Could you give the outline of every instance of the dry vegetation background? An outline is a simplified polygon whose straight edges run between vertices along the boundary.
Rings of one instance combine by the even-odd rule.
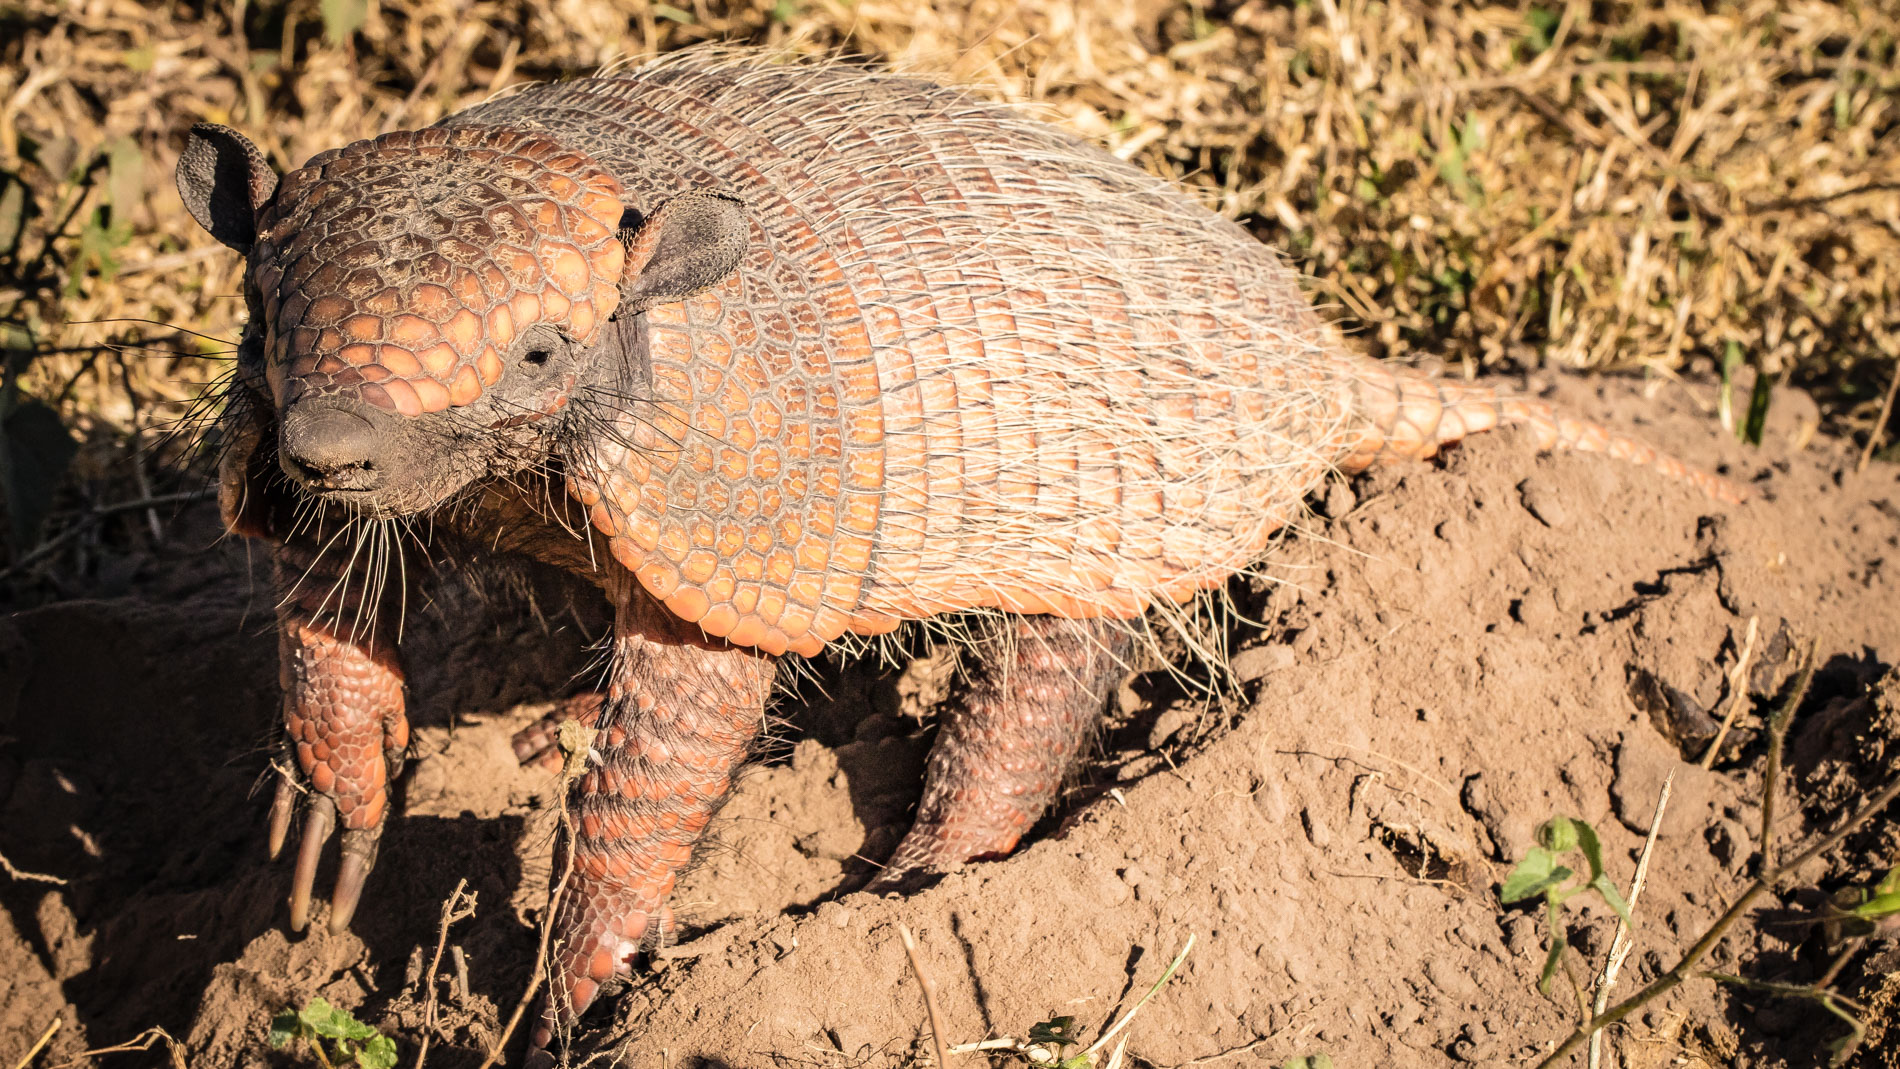
[[[166,433],[219,370],[242,313],[237,258],[200,231],[181,208],[170,175],[187,126],[205,119],[241,128],[285,168],[344,141],[430,121],[526,81],[578,77],[642,55],[708,41],[756,42],[792,55],[849,55],[969,83],[1099,139],[1151,171],[1175,175],[1291,257],[1342,324],[1380,356],[1441,360],[1470,372],[1544,366],[1719,374],[1746,366],[1817,391],[1829,429],[1869,440],[1885,421],[1900,343],[1900,15],[1892,4],[1680,3],[1157,2],[1153,0],[756,0],[750,2],[607,0],[0,0],[0,342],[6,349],[1,470],[10,520],[5,578],[53,596],[96,549],[161,536],[164,506],[200,484],[178,470]],[[1749,399],[1703,389],[1712,417],[1746,428]]]

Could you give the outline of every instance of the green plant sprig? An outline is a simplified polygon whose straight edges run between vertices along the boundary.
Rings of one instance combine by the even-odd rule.
[[[358,1020],[346,1010],[333,1006],[321,997],[311,999],[301,1011],[288,1009],[272,1018],[269,1036],[271,1047],[281,1049],[296,1042],[303,1044],[325,1069],[354,1065],[358,1069],[393,1069],[397,1063],[397,1050],[393,1039]]]
[[[1563,918],[1564,903],[1578,895],[1595,892],[1623,919],[1626,926],[1634,927],[1627,902],[1605,873],[1599,836],[1589,823],[1558,815],[1538,829],[1539,845],[1531,847],[1500,887],[1500,900],[1507,905],[1541,894],[1545,900],[1550,945],[1538,984],[1539,992],[1548,995],[1550,984],[1569,944]],[[1588,873],[1576,884],[1569,883],[1578,872],[1559,863],[1562,856],[1573,851],[1581,856]]]

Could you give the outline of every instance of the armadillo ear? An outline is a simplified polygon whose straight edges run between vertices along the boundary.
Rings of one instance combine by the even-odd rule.
[[[201,226],[222,243],[248,255],[256,235],[256,215],[273,194],[279,179],[261,151],[239,132],[217,124],[203,123],[193,125],[176,169],[176,183],[186,208]]]
[[[621,313],[637,313],[659,305],[681,301],[721,283],[737,269],[747,248],[749,224],[744,202],[734,195],[717,192],[691,192],[668,200],[636,226],[622,228],[621,235],[628,248],[621,284]]]

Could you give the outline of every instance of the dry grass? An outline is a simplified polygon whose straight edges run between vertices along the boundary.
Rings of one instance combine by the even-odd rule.
[[[428,122],[515,83],[582,75],[624,58],[710,40],[744,40],[800,54],[853,54],[976,84],[1107,143],[1152,171],[1176,175],[1297,260],[1321,300],[1381,356],[1442,359],[1465,367],[1710,368],[1735,358],[1819,389],[1837,427],[1866,436],[1900,348],[1900,17],[1877,6],[1809,2],[1437,5],[1339,0],[1182,4],[1137,0],[977,0],[928,6],[906,0],[677,0],[679,7],[622,0],[246,0],[215,7],[113,0],[0,0],[0,313],[8,349],[27,393],[51,402],[87,439],[64,504],[99,504],[153,493],[143,466],[125,459],[217,371],[216,361],[173,358],[123,343],[211,353],[223,348],[156,323],[234,339],[238,261],[196,228],[172,191],[170,174],[186,126],[203,118],[243,128],[284,167],[349,139]],[[5,197],[26,193],[25,233],[8,241]],[[82,182],[60,182],[45,164],[66,152],[88,170]]]

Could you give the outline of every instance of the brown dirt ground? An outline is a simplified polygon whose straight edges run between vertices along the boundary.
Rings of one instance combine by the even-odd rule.
[[[1545,941],[1534,911],[1500,906],[1495,887],[1552,813],[1584,817],[1602,832],[1611,876],[1626,887],[1664,775],[1676,776],[1622,993],[1671,964],[1752,874],[1763,762],[1760,718],[1793,670],[1786,639],[1819,641],[1821,670],[1791,732],[1784,844],[1827,826],[1891,773],[1900,734],[1900,467],[1852,472],[1852,447],[1824,436],[1794,448],[1814,410],[1794,393],[1776,401],[1766,447],[1753,451],[1716,435],[1702,387],[1558,379],[1550,394],[1749,484],[1755,498],[1733,509],[1598,457],[1530,457],[1506,435],[1475,441],[1437,465],[1385,470],[1329,490],[1305,535],[1285,543],[1262,580],[1236,580],[1229,592],[1261,628],[1229,628],[1238,694],[1210,702],[1155,669],[1128,680],[1090,769],[1028,846],[1008,861],[971,866],[907,897],[852,893],[900,833],[917,793],[942,658],[903,670],[824,662],[781,705],[789,726],[725,811],[717,846],[678,890],[686,937],[591,1024],[579,1053],[627,1048],[633,1065],[891,1066],[925,1056],[924,1006],[898,940],[900,923],[916,931],[953,1041],[1022,1034],[1037,1021],[1072,1013],[1090,1036],[1140,997],[1191,933],[1196,949],[1133,1024],[1128,1052],[1140,1065],[1270,1065],[1325,1051],[1342,1067],[1525,1063],[1568,1031],[1575,1002],[1534,990]],[[418,736],[401,808],[354,933],[293,938],[283,927],[286,866],[262,858],[262,781],[277,701],[261,561],[215,536],[215,516],[184,512],[165,551],[98,569],[98,595],[23,611],[0,623],[0,846],[13,865],[68,882],[0,881],[0,1064],[11,1065],[56,1016],[64,1023],[38,1064],[51,1067],[162,1025],[194,1068],[306,1064],[265,1046],[269,1016],[319,994],[393,1033],[413,1065],[430,988],[421,979],[442,902],[462,878],[478,893],[478,912],[451,929],[467,982],[445,961],[431,1066],[474,1066],[526,983],[548,881],[554,813],[548,773],[515,768],[506,740],[585,668],[595,621],[543,590],[532,614],[512,600],[447,595],[409,636]],[[1612,1065],[1819,1065],[1839,1028],[1814,1006],[1695,981],[1643,1012],[1609,1042]],[[1808,923],[1822,890],[1878,878],[1897,836],[1876,825],[1751,914],[1711,963],[1760,981],[1810,982],[1830,957]],[[1751,615],[1762,633],[1737,738],[1711,773],[1682,756],[1699,756]],[[1875,1004],[1875,1038],[1862,1063],[1892,1065],[1900,1044],[1883,1039],[1897,952],[1876,940],[1843,972],[1839,988]],[[1594,972],[1610,942],[1605,908],[1575,909],[1571,934]],[[102,1065],[164,1064],[153,1052],[99,1056]]]

